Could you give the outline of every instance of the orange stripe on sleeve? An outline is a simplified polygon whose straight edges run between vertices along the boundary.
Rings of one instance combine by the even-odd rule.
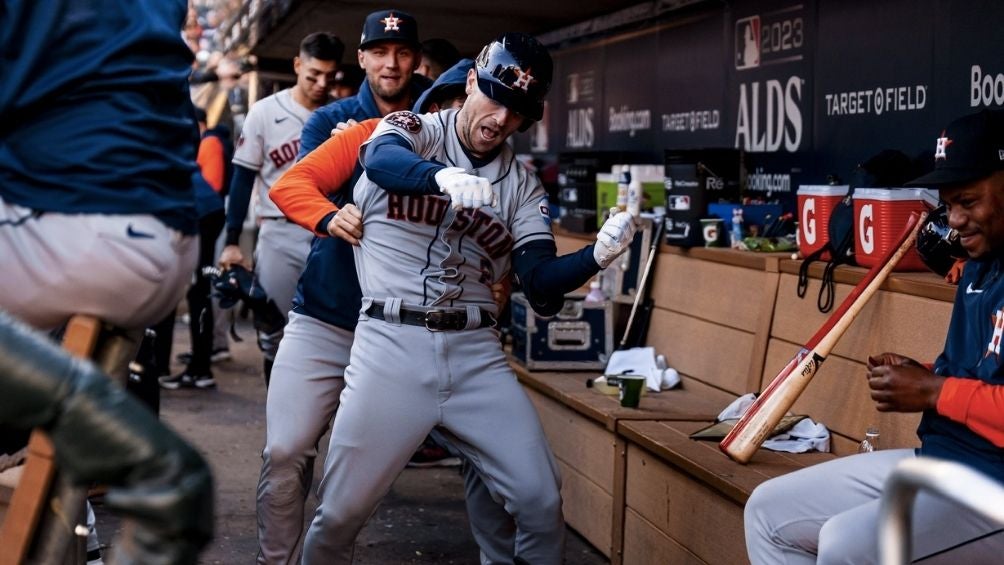
[[[202,175],[209,185],[218,193],[223,189],[225,169],[224,156],[224,149],[221,140],[211,135],[201,139],[198,150],[197,162],[201,170]]]
[[[954,377],[947,377],[941,391],[936,408],[938,413],[969,428],[998,447],[1004,447],[1004,386],[991,384],[975,379],[966,379]]]
[[[269,190],[269,196],[289,219],[304,228],[321,236],[327,236],[327,232],[315,232],[315,227],[327,215],[339,209],[326,196],[333,193],[351,179],[358,157],[359,147],[370,136],[380,119],[369,119],[342,131],[329,139],[290,168]]]

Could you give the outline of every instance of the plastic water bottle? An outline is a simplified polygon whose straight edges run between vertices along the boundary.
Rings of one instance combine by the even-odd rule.
[[[879,449],[879,441],[880,437],[878,428],[874,426],[867,428],[864,440],[859,444],[858,453],[866,453],[875,451]]]
[[[628,165],[622,165],[621,171],[618,180],[617,188],[618,188],[616,204],[618,211],[626,211],[628,207],[629,191],[632,176]]]
[[[637,170],[632,170],[629,174],[630,178],[626,203],[626,211],[636,218],[639,217],[641,209],[642,193],[643,189],[641,181],[641,176]]]
[[[602,290],[600,281],[598,279],[594,279],[590,284],[590,289],[584,299],[587,302],[602,302],[606,300],[606,297]]]

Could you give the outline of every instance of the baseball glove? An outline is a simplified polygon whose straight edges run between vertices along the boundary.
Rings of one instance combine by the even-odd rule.
[[[258,283],[254,274],[239,264],[235,264],[224,270],[214,267],[207,267],[203,268],[203,274],[210,278],[214,294],[220,301],[220,307],[225,309],[230,308],[239,302],[244,303],[254,316],[254,326],[258,331],[268,334],[272,334],[281,330],[286,322],[286,317],[273,300],[268,297],[265,291]]]

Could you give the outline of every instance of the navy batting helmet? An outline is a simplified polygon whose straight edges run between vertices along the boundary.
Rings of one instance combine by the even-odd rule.
[[[508,32],[501,35],[482,49],[475,62],[479,88],[485,95],[517,112],[529,120],[538,121],[543,117],[544,99],[552,83],[553,63],[547,49],[532,37],[521,33]]]
[[[947,208],[943,205],[929,213],[918,233],[916,243],[917,250],[923,262],[933,271],[941,276],[945,276],[958,259],[968,259],[968,254],[962,246],[957,231],[949,226],[948,221]]]

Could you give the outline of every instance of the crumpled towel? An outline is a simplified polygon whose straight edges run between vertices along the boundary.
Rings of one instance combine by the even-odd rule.
[[[801,453],[813,450],[823,452],[830,452],[830,433],[825,425],[817,423],[808,417],[797,423],[787,432],[773,436],[763,443],[762,447],[775,451],[780,451],[794,453]],[[718,421],[740,418],[753,403],[756,397],[752,392],[738,398],[727,406],[718,416]]]
[[[628,349],[612,352],[605,371],[606,375],[620,375],[625,374],[642,375],[646,377],[646,387],[650,392],[655,392],[676,387],[681,382],[678,372],[674,369],[666,367],[665,359],[662,355],[656,356],[654,347],[637,347]]]

